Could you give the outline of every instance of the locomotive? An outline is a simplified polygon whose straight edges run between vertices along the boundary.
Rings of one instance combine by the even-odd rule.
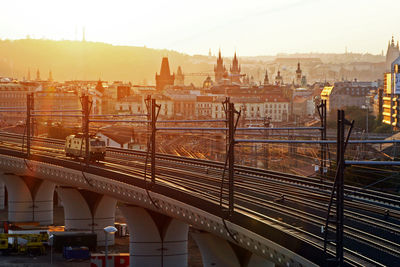
[[[85,142],[85,138],[84,134],[79,133],[77,134],[73,134],[66,137],[65,150],[66,156],[76,158],[82,157],[85,158],[86,149]],[[94,161],[97,160],[104,160],[106,152],[106,148],[105,141],[101,139],[101,138],[97,136],[91,135],[89,138],[89,159]]]

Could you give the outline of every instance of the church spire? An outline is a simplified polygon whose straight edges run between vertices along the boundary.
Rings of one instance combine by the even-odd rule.
[[[50,70],[49,69],[49,74],[48,81],[51,82],[53,81],[52,71]]]
[[[30,81],[31,80],[30,69],[28,68],[27,80]]]
[[[268,70],[266,70],[264,80],[264,85],[268,85],[269,83]]]
[[[394,46],[395,45],[394,40],[394,36],[392,34],[392,38],[391,45]]]
[[[232,61],[232,65],[230,69],[231,75],[232,76],[231,81],[237,83],[241,83],[240,79],[240,75],[241,69],[239,65],[236,53],[236,51],[235,51],[233,60]]]
[[[178,86],[184,86],[184,74],[183,74],[181,66],[178,66],[177,73],[175,77],[175,82],[174,84]]]
[[[219,49],[219,51],[217,61],[217,65],[214,66],[215,80],[218,83],[220,83],[224,76],[226,71],[226,69],[223,63],[223,59],[221,55],[221,49]]]
[[[36,74],[36,80],[39,81],[41,80],[40,76],[40,72],[38,67]]]

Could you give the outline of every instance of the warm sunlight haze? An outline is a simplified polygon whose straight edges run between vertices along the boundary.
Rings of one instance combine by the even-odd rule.
[[[339,267],[400,266],[400,0],[49,0],[2,0],[0,7],[0,266],[127,267],[245,267],[276,266]]]
[[[243,56],[272,55],[279,53],[314,52],[328,52],[341,53],[346,49],[353,52],[380,54],[382,50],[382,40],[396,33],[400,1],[378,0],[329,0],[325,1],[311,0],[284,0],[280,1],[260,0],[183,1],[177,0],[164,1],[160,0],[138,1],[129,1],[117,0],[113,1],[43,0],[33,1],[22,0],[18,1],[3,1],[1,6],[2,12],[0,19],[0,39],[19,39],[27,37],[60,40],[81,40],[83,27],[86,32],[86,40],[121,45],[140,46],[167,49],[190,54],[207,54],[210,48],[215,55],[220,47],[228,54],[232,54],[235,49]]]

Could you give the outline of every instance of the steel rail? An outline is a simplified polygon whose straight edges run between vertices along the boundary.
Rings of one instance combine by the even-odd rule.
[[[133,113],[131,114],[93,114],[88,116],[91,117],[125,117],[142,116],[148,116],[147,114],[137,113]]]
[[[274,130],[284,131],[289,130],[287,131],[296,130],[321,130],[324,128],[322,127],[247,127],[243,128],[238,128],[235,130],[247,130],[254,131],[258,130],[269,131],[276,131]]]
[[[289,143],[312,144],[336,144],[336,140],[278,140],[270,139],[272,140],[260,139],[236,139],[235,141],[238,143],[282,143],[284,144]],[[349,140],[348,143],[351,144],[376,144],[395,143],[400,143],[400,140]]]
[[[163,173],[161,177],[169,177],[168,180],[174,182],[182,186],[182,181],[186,188],[188,183],[193,187],[190,187],[191,190],[195,190],[193,186],[197,186],[197,188],[201,188],[209,192],[213,188],[209,188],[210,184],[206,184],[198,182],[197,183],[197,179],[191,179],[191,177],[188,177],[188,171],[179,171],[179,173],[184,172],[184,174],[179,176],[179,179],[177,176],[176,170],[170,169],[172,172],[171,174],[167,174]],[[239,192],[239,198],[248,201],[248,197],[253,198],[255,196],[249,196]],[[318,227],[322,224],[322,217],[316,217],[319,221],[319,223],[314,221]],[[380,244],[380,246],[392,252],[395,252],[395,250],[390,248],[386,248],[385,245]],[[263,198],[262,200],[258,198],[257,203],[264,203],[263,207],[265,208],[265,201]],[[217,189],[217,183],[214,187],[214,197],[216,197],[218,188]],[[375,241],[369,241],[371,240],[362,239],[370,243],[375,243]],[[280,211],[284,214],[287,214],[287,210]],[[197,173],[190,173],[196,178]],[[293,212],[297,212],[299,211],[292,208]],[[360,232],[356,228],[351,230]],[[351,233],[347,232],[348,235],[355,236]],[[255,199],[249,203],[254,203]],[[372,236],[372,238],[380,238],[378,237]],[[366,235],[371,236],[370,234],[366,233]],[[298,217],[296,214],[292,216]],[[304,216],[304,211],[303,214]],[[380,240],[383,241],[385,240]]]
[[[148,123],[151,121],[145,120],[104,120],[90,119],[89,122],[106,122],[123,123]]]
[[[206,122],[228,122],[225,120],[221,120],[215,119],[213,120],[160,120],[156,122],[159,123],[189,123]]]
[[[46,112],[55,113],[70,112],[83,112],[83,110],[68,109],[66,110],[32,110],[32,112]]]
[[[239,166],[235,168],[237,172],[244,172],[251,173],[255,175],[267,176],[267,175],[271,178],[272,175],[274,175],[276,179],[288,179],[296,183],[301,184],[306,184],[312,186],[319,187],[323,186],[323,187],[327,188],[331,187],[331,183],[327,182],[321,185],[319,179],[305,177],[289,174],[285,174],[277,172],[271,171],[267,171],[253,168],[245,166]],[[360,188],[356,187],[347,186],[346,195],[350,196],[354,196],[358,198],[362,198],[381,201],[389,204],[393,203],[393,198],[400,202],[400,196],[398,196],[371,190],[363,190],[363,192],[356,192],[356,190]],[[170,155],[156,154],[157,158],[161,159],[177,161],[184,163],[185,162],[203,166],[208,168],[211,167],[217,168],[221,168],[221,163],[205,160],[185,158]],[[146,154],[141,151],[135,151],[123,149],[115,148],[108,147],[107,150],[126,154],[135,155],[140,155],[144,156]],[[60,140],[56,140],[52,139],[51,142],[58,143],[63,146],[64,142]],[[40,138],[36,137],[32,140],[40,140],[46,142],[47,138]],[[378,195],[380,198],[378,199]]]

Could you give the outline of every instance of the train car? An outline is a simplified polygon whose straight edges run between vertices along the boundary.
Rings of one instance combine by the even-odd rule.
[[[85,136],[82,134],[74,134],[66,137],[65,150],[66,156],[71,157],[77,158],[81,157],[85,158],[86,149],[85,142]],[[100,138],[101,137],[91,135],[89,138],[89,159],[94,161],[97,160],[104,160],[106,152],[106,148],[105,141]]]

